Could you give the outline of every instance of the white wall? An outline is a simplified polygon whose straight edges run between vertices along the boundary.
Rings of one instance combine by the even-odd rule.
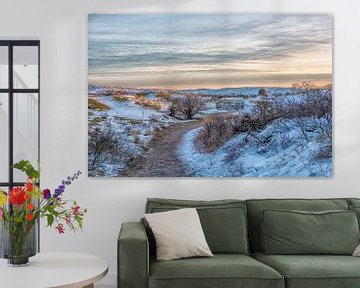
[[[0,39],[41,39],[41,146],[42,182],[44,186],[54,187],[63,177],[79,169],[86,173],[67,193],[68,197],[77,199],[81,204],[89,209],[83,233],[60,236],[46,229],[42,229],[42,242],[41,246],[43,251],[76,251],[96,254],[107,259],[110,265],[109,276],[102,282],[115,284],[116,274],[116,240],[121,223],[125,221],[137,221],[143,213],[146,197],[190,198],[197,199],[284,197],[359,197],[360,171],[360,85],[358,67],[360,67],[360,0],[277,0],[233,0],[203,1],[195,0],[57,0],[0,0]],[[151,179],[90,179],[86,177],[87,165],[87,14],[96,12],[116,13],[148,11],[165,12],[220,12],[331,12],[335,14],[335,45],[334,142],[334,176],[330,179]]]

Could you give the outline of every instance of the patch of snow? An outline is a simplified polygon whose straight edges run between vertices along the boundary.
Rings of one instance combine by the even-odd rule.
[[[253,138],[242,133],[234,137],[213,153],[200,153],[196,146],[195,139],[201,127],[187,132],[184,136],[178,148],[178,153],[179,157],[183,162],[189,175],[207,177],[217,176],[221,177],[285,177],[327,177],[332,175],[332,157],[321,160],[316,158],[321,149],[330,143],[322,143],[319,139],[320,131],[314,131],[307,133],[308,140],[303,138],[300,131],[296,129],[296,124],[291,120],[280,119],[269,125],[262,131],[255,134],[258,139],[269,139],[263,143],[260,143]],[[310,122],[311,118],[304,121]],[[287,127],[287,131],[284,131],[284,127]]]

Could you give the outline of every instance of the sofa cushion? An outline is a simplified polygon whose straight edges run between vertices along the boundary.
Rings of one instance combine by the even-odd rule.
[[[264,248],[266,254],[313,254],[344,255],[352,255],[359,242],[359,236],[360,236],[357,217],[355,212],[346,210],[340,211],[310,212],[295,211],[275,210],[262,210],[262,232]]]
[[[333,288],[356,288],[360,287],[360,257],[333,255],[266,255],[262,253],[256,253],[251,256],[257,260],[273,268],[285,277],[286,288],[316,288],[320,287]]]
[[[201,258],[185,259],[172,261],[160,262],[153,260],[150,263],[149,288],[186,288],[220,288],[250,287],[263,288],[285,288],[284,279],[277,271],[245,255],[225,254],[215,254],[214,257],[205,259]]]
[[[358,224],[360,228],[360,206],[352,206],[351,205],[350,210],[355,212],[357,216],[358,220]]]
[[[155,237],[157,246],[156,255],[158,261],[172,260],[181,258],[213,256],[206,241],[197,211],[195,208],[187,208],[159,213],[145,214],[145,217]]]
[[[360,198],[348,198],[347,201],[348,201],[348,205],[351,206],[360,206]]]
[[[348,210],[348,205],[346,199],[255,199],[253,200],[246,200],[246,204],[247,208],[250,239],[251,247],[253,252],[262,251],[261,238],[261,228],[260,230],[261,216],[260,211],[266,209],[290,210],[307,211],[317,211],[340,210]]]
[[[146,213],[150,213],[163,212],[176,209],[185,208],[197,208],[204,234],[210,249],[213,253],[229,253],[248,254],[247,217],[245,202],[240,200],[228,200],[206,201],[178,200],[166,199],[147,199]],[[153,238],[149,230],[149,239]]]

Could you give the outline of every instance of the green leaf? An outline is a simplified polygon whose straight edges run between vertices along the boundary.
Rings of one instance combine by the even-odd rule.
[[[14,168],[19,170],[25,173],[30,178],[38,180],[40,177],[40,168],[36,169],[33,166],[30,161],[26,160],[22,160],[14,164],[13,165]]]
[[[50,214],[48,214],[47,217],[47,222],[48,226],[50,226],[51,227],[54,221],[54,216]]]
[[[61,214],[60,213],[56,211],[53,207],[49,206],[46,207],[48,208],[46,208],[48,212],[56,217],[57,217]]]

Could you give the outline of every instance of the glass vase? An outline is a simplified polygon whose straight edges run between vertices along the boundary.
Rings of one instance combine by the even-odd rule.
[[[8,260],[8,266],[23,266],[28,265],[29,261],[29,257],[36,255],[37,249],[37,239],[36,235],[37,225],[36,223],[30,227],[28,222],[14,222],[0,221],[1,228],[0,257]]]

